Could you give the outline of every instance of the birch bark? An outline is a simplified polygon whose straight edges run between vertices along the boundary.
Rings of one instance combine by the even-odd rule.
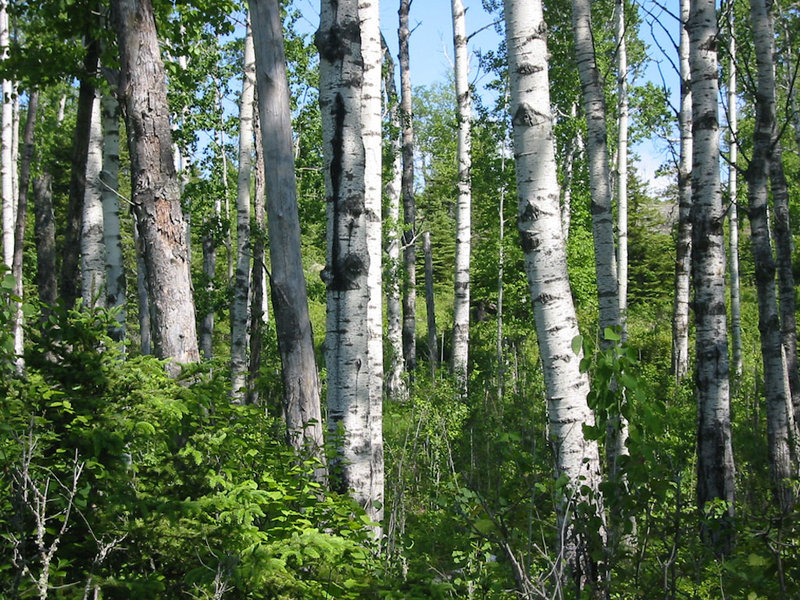
[[[247,20],[244,50],[244,71],[240,103],[239,126],[239,162],[237,186],[237,252],[233,299],[231,307],[231,399],[237,403],[243,402],[246,394],[247,380],[247,341],[248,305],[250,286],[250,215],[253,142],[253,114],[255,106],[255,54],[251,22]]]
[[[689,35],[692,91],[693,154],[692,171],[692,276],[695,293],[694,307],[696,330],[696,394],[698,405],[698,473],[697,496],[700,509],[706,511],[710,502],[723,502],[721,516],[713,526],[705,526],[703,533],[705,538],[716,552],[724,555],[730,551],[733,539],[732,522],[734,515],[734,462],[731,441],[729,371],[725,287],[725,255],[723,229],[724,211],[720,194],[717,56],[716,47],[718,36],[716,13],[714,0],[692,0],[687,28]]]
[[[457,101],[458,142],[457,149],[458,179],[457,186],[455,259],[452,370],[455,379],[457,392],[461,398],[467,397],[469,334],[471,219],[471,100],[468,77],[468,64],[465,10],[461,0],[451,0],[453,28],[455,82]]]
[[[97,74],[99,63],[100,45],[97,40],[88,39],[82,78],[80,84],[75,132],[73,142],[71,172],[66,224],[64,238],[64,249],[61,267],[60,294],[67,308],[72,308],[76,300],[81,294],[82,287],[80,277],[82,217],[86,180],[86,171],[92,114],[95,98],[95,90],[92,80]]]
[[[776,293],[776,269],[771,246],[767,205],[769,168],[776,123],[775,110],[774,45],[774,29],[766,0],[751,0],[751,21],[757,64],[756,119],[753,140],[753,153],[747,172],[749,211],[759,313],[759,327],[764,375],[764,389],[767,412],[767,430],[771,477],[778,504],[782,510],[788,510],[794,503],[792,486],[788,483],[793,474],[789,423],[790,416],[786,385],[786,369],[784,360]]]
[[[587,122],[587,154],[591,195],[591,206],[599,312],[599,325],[602,332],[606,327],[617,328],[620,324],[618,284],[614,245],[613,218],[612,213],[604,95],[597,66],[591,27],[591,13],[589,0],[572,0],[572,22],[579,73]]]
[[[103,218],[103,229],[105,253],[106,289],[107,307],[120,309],[117,318],[117,325],[110,333],[116,341],[124,341],[126,333],[126,285],[119,210],[119,172],[120,162],[119,103],[112,94],[104,94],[101,101],[103,133],[103,150],[101,180],[101,194]]]
[[[106,303],[104,230],[100,175],[102,170],[103,144],[102,122],[99,90],[95,90],[92,105],[86,163],[86,169],[81,224],[81,295],[84,307],[105,307]]]
[[[680,0],[680,32],[679,55],[681,86],[681,94],[679,116],[680,148],[680,159],[678,169],[678,220],[676,246],[675,279],[675,292],[673,312],[672,351],[672,370],[676,380],[681,380],[689,371],[689,316],[692,240],[692,223],[691,219],[692,193],[691,175],[692,171],[692,102],[688,23],[690,11],[690,0]]]
[[[427,342],[429,354],[429,365],[432,378],[435,378],[438,360],[437,328],[436,323],[435,306],[433,264],[432,250],[430,236],[430,232],[426,231],[423,235],[424,269],[425,277],[425,292],[427,323]]]
[[[197,361],[199,357],[196,333],[194,304],[187,252],[186,230],[180,203],[180,186],[174,166],[164,70],[159,49],[151,0],[113,0],[111,6],[113,19],[118,39],[121,66],[120,89],[126,120],[131,161],[132,199],[144,249],[155,353],[160,358],[171,359],[167,370],[176,375],[180,364]]]
[[[737,85],[736,42],[734,28],[734,9],[730,2],[727,11],[727,25],[729,34],[728,93],[728,120],[730,156],[730,164],[728,172],[729,207],[728,211],[729,227],[729,252],[731,323],[731,360],[733,372],[737,379],[742,376],[741,314],[739,263],[738,257],[739,239],[738,208],[737,203],[738,186],[736,165],[738,158],[738,141]]]
[[[401,88],[402,156],[403,173],[402,178],[402,188],[404,223],[404,231],[402,241],[405,274],[403,292],[403,350],[406,370],[409,374],[409,384],[413,386],[413,372],[416,366],[416,213],[414,187],[414,139],[412,97],[409,56],[409,41],[411,33],[409,26],[409,11],[413,0],[400,0],[398,33]]]
[[[335,440],[336,456],[331,475],[336,488],[349,492],[376,523],[383,519],[383,454],[381,430],[382,368],[382,348],[380,330],[380,51],[378,5],[367,0],[322,0],[320,25],[315,41],[320,53],[320,106],[322,115],[328,216],[327,263],[322,275],[328,290],[327,328],[325,345],[328,376],[328,427]]]
[[[408,394],[403,376],[404,369],[403,352],[400,255],[400,199],[402,191],[402,145],[401,136],[402,126],[394,77],[394,65],[388,49],[384,49],[384,85],[389,107],[389,119],[393,134],[390,141],[392,161],[392,173],[384,189],[387,211],[385,222],[385,230],[387,263],[385,267],[386,317],[387,322],[386,339],[389,347],[386,354],[389,360],[387,367],[386,386],[387,399],[402,402],[407,399]]]
[[[13,171],[15,167],[12,156],[13,150],[13,119],[12,84],[10,80],[3,79],[0,83],[0,89],[2,93],[0,119],[0,190],[2,194],[3,252],[4,265],[12,268],[14,249],[15,209],[16,199],[13,194]],[[3,0],[0,4],[0,55],[4,61],[8,57],[10,38],[8,7],[8,2]]]
[[[27,221],[27,199],[30,176],[30,171],[34,148],[35,123],[38,110],[39,98],[39,91],[35,89],[29,93],[26,120],[23,136],[23,148],[20,162],[17,206],[15,228],[14,252],[12,264],[12,273],[15,278],[15,288],[14,293],[18,298],[22,300],[24,294],[23,283],[23,244]],[[22,374],[25,367],[23,355],[24,345],[24,333],[23,329],[24,319],[21,300],[14,303],[14,342],[15,366],[18,374]]]
[[[265,300],[267,287],[265,265],[266,200],[264,154],[261,141],[262,137],[258,109],[254,115],[255,162],[253,210],[253,223],[255,230],[251,232],[252,250],[253,258],[251,280],[250,317],[250,353],[248,369],[247,394],[247,403],[256,404],[260,398],[258,388],[256,384],[260,369],[263,331],[267,313]]]
[[[568,280],[565,245],[562,231],[550,104],[547,62],[546,30],[540,1],[506,0],[505,15],[511,85],[511,111],[513,126],[520,231],[545,379],[550,437],[553,441],[557,476],[565,476],[568,483],[559,505],[559,531],[565,532],[560,540],[562,554],[572,581],[580,588],[591,586],[597,579],[596,565],[590,556],[574,512],[577,503],[587,499],[579,490],[585,485],[592,497],[591,502],[599,502],[600,462],[597,443],[584,438],[582,426],[594,424],[594,417],[587,403],[588,377],[578,369],[580,356],[576,356],[570,345],[579,332]],[[602,507],[595,508],[602,515]]]
[[[300,226],[297,205],[289,91],[279,2],[275,0],[250,0],[254,41],[262,142],[264,153],[267,206],[267,222],[270,236],[271,284],[274,315],[282,366],[282,376],[284,388],[283,405],[289,443],[298,450],[304,449],[323,462],[323,430],[320,403],[320,386],[315,357],[301,252]],[[324,478],[324,468],[319,468],[317,477]]]
[[[628,206],[627,179],[629,111],[628,92],[628,73],[625,14],[625,0],[616,0],[617,77],[618,111],[617,185],[617,208],[618,296],[622,341],[627,341],[627,304],[628,272]]]

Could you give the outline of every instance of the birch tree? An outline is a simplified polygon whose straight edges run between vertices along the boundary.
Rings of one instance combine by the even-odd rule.
[[[414,152],[413,103],[410,71],[409,44],[411,32],[409,25],[409,12],[413,0],[400,0],[398,30],[401,91],[402,153],[402,186],[404,231],[402,240],[403,248],[403,258],[405,274],[403,292],[403,349],[406,369],[412,382],[413,372],[416,366],[416,214],[414,184]]]
[[[704,526],[704,537],[719,554],[730,552],[734,511],[734,462],[731,440],[729,371],[724,269],[725,261],[723,228],[724,212],[720,191],[717,58],[716,45],[718,32],[714,0],[691,0],[688,26],[692,90],[692,122],[693,144],[692,179],[692,277],[694,288],[694,309],[696,329],[696,394],[698,405],[698,469],[697,496],[700,509],[706,511],[713,502],[721,503],[721,516],[715,526]]]
[[[320,386],[315,357],[301,253],[300,229],[297,204],[291,121],[291,111],[279,0],[250,0],[252,18],[262,142],[264,153],[268,229],[270,238],[271,284],[274,315],[282,366],[283,406],[289,443],[298,450],[305,447],[322,461],[324,440],[320,402]]]
[[[689,314],[691,267],[692,233],[691,208],[692,204],[692,105],[688,23],[690,11],[690,0],[680,0],[680,17],[679,66],[681,83],[679,116],[680,155],[678,169],[678,216],[675,271],[675,292],[672,324],[672,371],[678,381],[687,375],[689,367]]]
[[[385,236],[386,240],[386,261],[384,282],[386,297],[386,339],[389,347],[386,353],[389,359],[386,371],[386,394],[388,399],[403,402],[407,397],[407,391],[403,375],[404,370],[402,328],[401,282],[400,257],[401,252],[400,215],[400,201],[402,190],[402,181],[403,167],[401,134],[402,130],[400,111],[395,83],[395,73],[394,64],[388,49],[384,47],[384,84],[388,107],[390,125],[392,132],[390,143],[392,162],[391,175],[384,189],[386,200]]]
[[[574,584],[583,589],[596,581],[596,567],[575,518],[576,503],[587,499],[582,490],[595,501],[599,499],[600,461],[597,443],[584,438],[582,426],[594,424],[594,416],[587,404],[588,378],[579,368],[579,357],[570,347],[579,332],[568,279],[565,246],[562,230],[551,114],[547,60],[546,29],[540,1],[506,0],[505,16],[511,86],[511,111],[514,134],[519,225],[545,381],[550,438],[553,444],[556,461],[556,475],[565,477],[568,483],[558,505],[561,552]]]
[[[614,246],[613,217],[612,212],[604,93],[597,66],[591,28],[591,12],[589,0],[572,0],[572,23],[579,75],[583,92],[583,100],[587,123],[587,153],[591,198],[592,225],[595,254],[595,266],[598,292],[599,324],[601,332],[608,327],[614,328],[620,326],[617,271]]]
[[[624,0],[616,0],[617,79],[618,125],[617,174],[617,209],[618,297],[622,340],[627,341],[627,298],[628,276],[628,206],[627,179],[629,111],[628,92],[628,70],[626,36],[625,7]]]
[[[730,205],[728,209],[729,229],[729,252],[731,323],[731,359],[734,375],[738,378],[742,373],[741,318],[740,285],[738,252],[739,244],[739,234],[737,197],[738,191],[737,171],[738,149],[737,77],[736,54],[736,42],[734,28],[734,16],[733,3],[729,1],[727,11],[727,23],[729,35],[728,89],[727,94],[728,113],[729,153],[728,188]]]
[[[0,84],[2,95],[0,110],[0,190],[2,195],[3,253],[4,264],[11,268],[13,260],[14,246],[15,211],[16,199],[13,194],[13,171],[15,167],[13,160],[13,119],[12,82],[4,78]],[[1,1],[0,6],[0,56],[5,61],[8,57],[10,38],[8,7],[8,1]]]
[[[99,90],[95,90],[91,112],[89,138],[88,142],[81,224],[81,295],[84,307],[105,307],[105,258],[103,218],[103,207],[101,197],[101,184],[100,177],[102,169],[103,143],[102,122]]]
[[[155,353],[159,358],[171,359],[167,370],[176,375],[180,364],[199,360],[185,226],[180,201],[180,186],[173,162],[171,150],[172,143],[164,68],[159,49],[152,3],[148,0],[113,0],[111,6],[120,55],[120,71],[119,94],[123,102],[131,161],[132,201],[142,243],[147,272],[147,283]]]
[[[105,253],[106,291],[107,307],[119,309],[116,320],[117,325],[111,332],[112,337],[119,342],[125,340],[126,318],[126,284],[119,209],[119,174],[120,162],[119,103],[113,95],[106,93],[101,100],[103,137],[102,171],[100,176],[103,219],[103,233]]]
[[[23,148],[20,163],[17,208],[16,212],[14,250],[12,265],[12,273],[15,279],[15,287],[14,294],[20,300],[15,302],[14,313],[14,350],[17,374],[21,374],[24,370],[24,360],[23,356],[24,342],[24,333],[23,329],[24,317],[21,300],[24,296],[23,281],[23,260],[24,238],[27,222],[27,200],[31,166],[34,151],[35,127],[39,102],[39,89],[33,89],[28,96],[28,102],[26,120],[23,136]]]
[[[320,25],[315,41],[320,54],[320,105],[323,128],[325,178],[328,208],[328,226],[326,266],[322,274],[327,290],[327,325],[325,349],[328,378],[328,427],[335,442],[336,456],[331,475],[335,488],[349,492],[375,522],[380,523],[383,517],[383,464],[381,398],[382,390],[380,203],[380,55],[380,34],[378,26],[378,5],[370,0],[322,0]]]
[[[461,0],[451,0],[453,28],[455,82],[457,102],[458,147],[457,152],[458,176],[457,188],[456,217],[455,273],[454,282],[454,309],[452,369],[458,392],[461,397],[466,397],[469,342],[470,264],[471,234],[471,180],[470,176],[471,162],[471,101],[468,77],[468,64],[465,10]]]
[[[239,164],[237,186],[237,251],[233,298],[231,306],[231,397],[234,402],[242,402],[246,393],[248,304],[250,288],[250,195],[252,168],[253,140],[253,119],[255,92],[255,53],[251,23],[247,20],[244,50],[244,71],[240,103],[239,126]]]
[[[86,40],[86,50],[80,82],[76,122],[73,141],[70,182],[60,280],[60,296],[67,308],[71,308],[82,291],[80,275],[82,218],[86,179],[86,171],[91,130],[92,115],[95,99],[95,87],[92,80],[97,76],[99,66],[100,44],[96,39],[89,36]]]
[[[776,270],[770,237],[768,213],[768,191],[769,165],[776,125],[775,108],[774,45],[774,28],[766,0],[750,0],[752,27],[757,66],[756,117],[753,141],[753,154],[747,170],[749,213],[758,303],[762,361],[764,370],[764,389],[767,412],[767,432],[771,475],[777,501],[782,510],[788,510],[794,503],[792,486],[787,482],[793,477],[790,421],[792,417],[786,382],[786,374],[777,302],[776,283]]]

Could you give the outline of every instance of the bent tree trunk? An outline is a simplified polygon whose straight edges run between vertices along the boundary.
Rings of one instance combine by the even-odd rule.
[[[164,69],[159,50],[152,4],[150,0],[112,0],[111,7],[120,55],[120,96],[123,100],[131,161],[132,201],[144,252],[154,349],[158,357],[171,360],[167,367],[171,374],[177,374],[180,364],[199,360],[186,231],[180,200],[180,186],[173,162],[171,150],[172,142]]]
[[[264,151],[267,215],[270,240],[271,279],[272,299],[281,361],[284,390],[283,405],[289,443],[298,450],[305,448],[323,462],[323,432],[320,402],[320,386],[316,364],[301,253],[300,229],[297,203],[292,138],[290,103],[279,2],[275,0],[250,0],[252,18],[262,143]],[[320,468],[318,477],[325,476]]]
[[[703,536],[718,554],[728,554],[733,543],[734,492],[734,462],[731,439],[729,371],[724,269],[725,259],[723,228],[724,214],[720,190],[717,58],[716,47],[718,32],[714,0],[692,0],[688,26],[692,88],[693,155],[692,172],[692,277],[695,290],[696,356],[696,394],[698,405],[698,472],[697,495],[699,508],[705,512],[714,502],[723,504],[720,518],[709,517],[717,522],[704,526]]]
[[[550,104],[545,31],[541,1],[506,0],[505,14],[511,85],[511,111],[514,133],[520,230],[545,380],[550,437],[555,445],[556,475],[565,477],[568,482],[559,503],[559,531],[565,532],[559,541],[573,587],[592,587],[598,581],[596,563],[589,554],[586,536],[592,533],[580,528],[581,518],[576,513],[577,503],[589,500],[590,511],[602,515],[602,508],[591,504],[599,501],[600,461],[597,443],[584,438],[582,426],[594,424],[594,417],[587,403],[589,384],[587,375],[579,370],[579,357],[570,346],[579,332],[568,280],[565,245],[562,231]],[[589,492],[586,496],[580,491],[584,485]]]
[[[366,0],[323,0],[320,24],[315,41],[320,54],[320,107],[322,116],[326,189],[328,206],[327,261],[322,275],[327,287],[326,365],[328,370],[328,424],[336,449],[335,462],[330,466],[333,487],[349,493],[378,524],[383,519],[383,453],[381,432],[382,368],[382,350],[380,308],[380,79],[381,53],[377,3]]]

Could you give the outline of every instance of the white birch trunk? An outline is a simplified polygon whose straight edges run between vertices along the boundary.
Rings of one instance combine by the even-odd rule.
[[[0,90],[2,91],[0,125],[0,191],[2,195],[3,253],[3,260],[5,265],[11,268],[13,260],[14,246],[15,210],[16,199],[13,194],[13,172],[15,168],[13,160],[13,110],[12,93],[13,89],[11,80],[3,79],[0,83]],[[10,40],[9,19],[7,10],[8,2],[4,1],[0,3],[0,56],[4,61],[8,56]]]
[[[583,533],[574,517],[575,504],[587,498],[578,490],[585,485],[594,494],[592,502],[599,502],[600,462],[597,443],[584,438],[582,426],[594,424],[594,416],[587,404],[588,378],[579,368],[580,356],[574,353],[571,346],[579,331],[568,280],[565,246],[562,231],[548,82],[546,30],[540,1],[506,0],[505,14],[511,85],[511,112],[513,121],[519,207],[519,224],[545,380],[550,438],[553,442],[557,476],[566,476],[568,483],[559,504],[559,531],[565,532],[560,540],[562,554],[573,582],[583,588],[596,583],[596,567],[581,539]],[[595,508],[602,515],[602,507]]]
[[[240,105],[239,126],[239,162],[237,188],[237,252],[233,299],[231,307],[231,399],[237,403],[242,403],[245,397],[247,380],[247,342],[248,304],[250,284],[250,198],[253,145],[253,119],[256,78],[254,45],[251,24],[247,21],[244,51],[244,70]]]
[[[402,159],[401,126],[396,88],[394,81],[394,67],[389,51],[385,48],[384,55],[384,86],[388,100],[390,125],[394,134],[390,141],[391,155],[393,159],[391,176],[384,189],[387,209],[385,224],[386,252],[387,262],[385,269],[386,317],[387,324],[386,333],[388,364],[386,370],[386,398],[399,403],[407,400],[408,394],[403,375],[404,369],[402,335],[401,274],[400,267],[400,202],[402,190]]]
[[[622,342],[627,341],[627,299],[628,277],[628,195],[627,191],[628,133],[629,118],[628,111],[628,70],[626,41],[625,6],[624,0],[616,0],[617,75],[618,111],[617,185],[617,209],[618,295]]]
[[[691,76],[689,60],[689,37],[687,27],[690,11],[690,0],[680,0],[680,32],[679,55],[681,86],[681,95],[679,115],[680,149],[680,160],[678,170],[678,218],[676,248],[675,279],[675,291],[673,311],[672,356],[672,369],[676,380],[681,380],[689,371],[689,314],[691,267],[692,235],[691,209],[692,203],[691,175],[692,167],[692,115]]]
[[[759,313],[759,327],[764,375],[764,389],[767,413],[767,432],[771,475],[778,505],[783,510],[787,510],[794,504],[794,494],[789,481],[794,474],[792,463],[790,420],[791,416],[787,394],[787,377],[784,359],[776,290],[776,271],[769,232],[768,195],[769,164],[776,123],[774,63],[774,27],[765,0],[751,0],[752,29],[757,62],[756,121],[753,142],[753,154],[747,172],[749,211]]]
[[[596,60],[591,28],[591,13],[589,0],[572,0],[572,20],[578,68],[583,92],[584,110],[587,122],[587,153],[591,195],[591,205],[599,313],[599,325],[602,332],[606,327],[617,328],[620,324],[617,271],[614,247],[613,217],[612,213],[604,95]]]
[[[425,279],[425,292],[427,323],[427,340],[429,355],[429,366],[432,379],[435,378],[438,361],[437,326],[436,326],[435,303],[433,273],[433,262],[430,232],[426,231],[423,235],[424,269]]]
[[[403,350],[406,370],[409,375],[409,384],[413,386],[413,372],[416,366],[416,216],[414,185],[414,139],[411,78],[410,73],[409,40],[411,33],[409,26],[409,11],[412,0],[400,0],[398,33],[401,88],[402,156],[403,171],[402,184],[404,234],[402,239],[405,276],[403,292]]]
[[[383,456],[381,426],[382,377],[380,240],[380,34],[378,26],[378,5],[367,0],[322,0],[320,25],[315,41],[320,53],[320,106],[322,115],[328,214],[327,265],[322,275],[328,290],[327,328],[325,345],[328,376],[328,409],[329,429],[335,440],[336,456],[331,475],[338,489],[349,492],[376,523],[383,519]]]
[[[560,191],[561,195],[561,213],[562,229],[565,242],[568,243],[571,220],[571,209],[572,183],[576,158],[582,146],[582,139],[581,134],[577,133],[568,140],[564,153],[566,157],[563,166],[563,184]],[[577,104],[573,102],[570,111],[570,119],[574,120],[577,116]]]
[[[119,211],[119,176],[120,160],[119,103],[113,95],[104,94],[101,101],[103,130],[103,168],[101,174],[101,191],[105,256],[106,290],[107,307],[118,308],[117,325],[111,333],[114,339],[121,342],[125,340],[126,314],[126,286]]]
[[[705,510],[708,502],[719,501],[726,503],[721,517],[713,526],[704,528],[704,536],[717,553],[725,554],[730,550],[732,542],[732,521],[734,514],[734,461],[731,440],[729,372],[725,285],[725,254],[723,230],[724,210],[720,191],[717,59],[716,46],[718,31],[714,0],[692,0],[688,26],[692,88],[693,157],[692,170],[692,275],[695,292],[694,310],[696,327],[696,393],[698,404],[698,502],[701,510]]]
[[[14,343],[15,365],[17,374],[23,374],[25,367],[23,354],[24,346],[24,315],[22,307],[22,300],[24,296],[23,279],[23,244],[27,221],[27,199],[30,177],[31,165],[34,149],[34,141],[35,125],[39,100],[39,93],[37,89],[33,89],[29,94],[26,121],[23,137],[23,150],[20,163],[17,207],[16,214],[14,254],[12,264],[12,273],[15,279],[15,286],[14,293],[19,300],[14,303]]]
[[[452,371],[456,382],[457,392],[462,398],[467,396],[470,302],[471,200],[471,101],[468,77],[468,62],[465,11],[462,0],[451,0],[453,30],[455,81],[457,105],[458,143],[457,150],[458,180],[457,184],[455,261]]]
[[[81,241],[81,294],[84,307],[105,307],[106,286],[105,281],[105,256],[103,218],[103,206],[101,196],[101,185],[100,176],[103,164],[103,141],[101,111],[99,92],[96,90],[91,112],[89,140],[86,165],[86,174],[83,205]]]
[[[734,376],[738,379],[742,376],[741,315],[739,261],[738,257],[739,239],[738,209],[736,201],[738,192],[736,163],[738,159],[738,141],[737,86],[736,43],[734,28],[734,12],[731,2],[727,8],[727,22],[729,37],[728,87],[727,93],[729,141],[729,150],[728,186],[730,206],[728,210],[729,228],[729,266],[730,288],[731,322],[731,364]]]

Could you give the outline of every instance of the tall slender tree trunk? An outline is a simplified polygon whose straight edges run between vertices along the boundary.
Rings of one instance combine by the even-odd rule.
[[[55,304],[57,297],[55,229],[52,193],[52,176],[48,170],[44,170],[33,182],[35,223],[34,227],[36,247],[37,267],[37,289],[40,302],[47,307]]]
[[[87,39],[83,72],[79,90],[76,125],[73,142],[71,172],[64,243],[62,257],[60,285],[60,295],[66,307],[71,308],[82,292],[80,266],[83,204],[86,184],[86,172],[91,131],[92,114],[95,101],[95,90],[92,80],[97,74],[99,66],[100,43],[94,39]]]
[[[561,195],[561,213],[562,227],[565,243],[568,242],[571,219],[572,184],[576,158],[580,151],[582,144],[582,139],[581,134],[577,133],[568,140],[564,153],[566,157],[563,166],[563,184],[560,189]],[[578,107],[576,102],[573,102],[570,110],[570,118],[574,120],[577,116]]]
[[[777,302],[776,283],[776,269],[771,246],[768,213],[768,186],[770,158],[776,125],[775,108],[774,45],[774,28],[766,0],[751,0],[752,31],[757,62],[756,116],[752,157],[746,173],[748,185],[749,212],[759,313],[759,327],[764,375],[764,388],[767,412],[767,429],[771,476],[778,503],[782,510],[788,510],[794,503],[792,486],[788,482],[794,475],[791,444],[790,412],[786,386],[786,374]]]
[[[728,174],[729,206],[728,210],[729,228],[729,264],[731,319],[731,364],[733,373],[737,380],[742,374],[741,307],[738,251],[739,245],[739,233],[737,196],[738,192],[736,163],[738,159],[738,138],[736,43],[734,25],[734,11],[731,1],[727,8],[727,24],[729,35],[728,92],[728,120],[730,153]]]
[[[594,416],[587,403],[589,387],[588,377],[579,368],[580,357],[570,347],[579,332],[568,280],[565,245],[562,231],[550,104],[545,33],[541,1],[506,0],[505,15],[511,85],[511,111],[514,133],[521,242],[524,253],[544,374],[548,407],[549,436],[555,446],[556,475],[565,477],[568,483],[558,505],[561,554],[568,568],[565,584],[580,588],[593,587],[597,582],[598,572],[583,536],[589,533],[581,528],[574,511],[578,503],[589,499],[581,490],[589,490],[594,502],[599,500],[600,461],[597,443],[584,438],[582,426],[594,424]],[[596,507],[598,514],[602,514],[602,507]]]
[[[112,94],[104,94],[101,102],[103,130],[103,169],[101,175],[101,194],[103,217],[103,227],[105,254],[106,288],[107,307],[119,310],[116,320],[117,324],[110,333],[116,341],[123,342],[126,334],[126,293],[127,287],[124,266],[119,208],[119,174],[120,162],[119,103]]]
[[[86,174],[82,207],[83,211],[81,222],[82,227],[81,238],[81,293],[84,307],[105,307],[106,303],[104,228],[103,223],[103,208],[101,196],[102,191],[100,177],[103,165],[103,140],[100,98],[99,90],[96,89],[91,113],[89,139],[86,164]]]
[[[114,24],[117,33],[121,67],[120,89],[126,120],[131,161],[132,201],[144,249],[155,353],[158,357],[171,360],[167,367],[171,374],[177,374],[180,364],[197,361],[199,357],[196,333],[194,304],[187,250],[186,230],[180,202],[180,186],[171,156],[171,135],[164,69],[159,50],[152,4],[149,0],[113,0],[111,5]]]
[[[266,218],[265,168],[259,112],[255,110],[254,118],[255,161],[253,211],[253,224],[256,231],[251,231],[252,253],[253,257],[252,266],[250,304],[250,351],[247,386],[247,402],[253,404],[258,403],[260,396],[257,384],[261,362],[263,331],[266,320],[265,300],[266,294],[265,252]],[[256,98],[258,93],[256,88]]]
[[[681,86],[681,95],[679,115],[680,147],[680,156],[678,168],[678,219],[676,244],[675,285],[672,327],[672,370],[676,380],[681,380],[687,375],[689,367],[689,316],[692,249],[692,223],[691,219],[692,193],[691,173],[692,169],[692,111],[691,78],[689,59],[689,35],[687,29],[690,11],[690,0],[680,0],[680,32],[679,55]]]
[[[298,450],[305,448],[322,462],[324,441],[320,401],[320,386],[315,356],[301,252],[301,239],[296,192],[289,89],[286,71],[280,3],[276,0],[250,0],[255,54],[262,142],[266,174],[267,218],[270,239],[271,287],[284,389],[283,404],[289,443]],[[324,478],[324,468],[319,468],[317,477]]]
[[[322,0],[320,24],[315,41],[320,53],[320,99],[325,157],[325,175],[328,206],[328,238],[327,263],[322,275],[328,290],[326,353],[329,429],[335,440],[336,457],[330,471],[335,488],[349,492],[376,523],[383,520],[383,464],[381,399],[382,394],[380,203],[380,51],[377,3],[365,0]]]
[[[725,286],[725,254],[723,229],[724,211],[720,190],[717,58],[716,45],[718,33],[714,0],[692,0],[688,25],[692,89],[693,156],[692,169],[692,276],[695,292],[694,309],[696,328],[696,394],[698,405],[698,471],[697,498],[700,509],[705,511],[711,501],[724,502],[721,518],[708,517],[716,522],[704,527],[703,536],[718,554],[728,554],[733,542],[734,492],[735,470],[731,439],[729,371]]]
[[[0,89],[2,93],[0,113],[0,190],[2,194],[3,252],[3,261],[6,266],[12,267],[14,251],[15,207],[17,199],[13,193],[13,172],[15,168],[13,157],[13,107],[12,96],[13,88],[11,80],[3,79],[0,83]],[[8,0],[3,0],[0,4],[0,56],[5,61],[8,57],[10,41],[10,34],[8,8]]]
[[[622,340],[627,341],[627,299],[628,277],[628,202],[627,181],[629,107],[628,96],[628,70],[626,37],[625,8],[624,0],[616,0],[617,75],[618,113],[617,183],[617,211],[618,293]]]
[[[774,227],[778,277],[779,302],[782,337],[795,427],[800,423],[800,369],[798,358],[795,289],[795,285],[792,267],[793,246],[790,221],[788,184],[783,170],[782,147],[779,140],[774,140],[770,165],[770,179],[774,209]]]
[[[430,232],[426,231],[423,235],[423,240],[425,284],[426,314],[427,312],[427,339],[431,377],[435,377],[438,360],[437,328],[436,323],[433,271],[433,260],[430,236]]]
[[[455,65],[455,82],[457,102],[458,143],[457,147],[458,181],[457,185],[455,262],[452,367],[458,393],[462,398],[467,396],[470,304],[471,201],[471,97],[468,78],[468,62],[465,11],[462,0],[451,0]]]
[[[237,252],[233,299],[231,309],[231,397],[234,402],[240,403],[245,399],[247,383],[247,342],[248,304],[250,288],[250,218],[252,161],[253,147],[253,120],[255,93],[255,54],[251,22],[247,21],[244,51],[244,71],[240,104],[239,161],[237,188]]]
[[[36,116],[38,111],[39,92],[36,88],[29,93],[26,121],[23,137],[23,148],[20,162],[17,209],[16,214],[14,250],[12,265],[12,273],[15,278],[15,288],[14,293],[20,300],[15,303],[14,324],[14,349],[16,370],[20,375],[24,370],[24,362],[23,353],[24,339],[23,328],[24,318],[21,299],[23,299],[23,248],[24,238],[27,221],[27,199],[30,177],[31,164],[34,150],[34,140]]]
[[[597,66],[591,26],[590,0],[572,0],[572,22],[580,80],[583,93],[584,109],[587,121],[587,152],[591,197],[591,206],[599,312],[599,325],[602,332],[606,327],[617,328],[620,324],[618,282],[614,246],[613,217],[612,212],[604,93]]]
[[[414,185],[414,140],[413,117],[409,54],[409,41],[411,33],[409,26],[409,12],[412,0],[400,0],[398,33],[401,88],[402,156],[403,173],[402,180],[403,213],[404,231],[402,240],[403,244],[403,256],[405,275],[403,285],[403,351],[406,369],[409,375],[409,384],[413,386],[413,372],[416,366],[416,215]]]
[[[400,201],[402,190],[402,142],[401,137],[402,127],[394,76],[394,64],[388,49],[384,47],[384,86],[387,98],[390,125],[393,131],[390,141],[392,164],[392,173],[384,189],[386,199],[387,213],[384,222],[385,230],[387,262],[385,266],[384,283],[386,298],[386,340],[388,344],[388,362],[386,370],[386,391],[387,399],[402,402],[407,399],[408,393],[403,376],[404,368],[402,330],[402,321],[400,244],[401,240],[400,223]]]

